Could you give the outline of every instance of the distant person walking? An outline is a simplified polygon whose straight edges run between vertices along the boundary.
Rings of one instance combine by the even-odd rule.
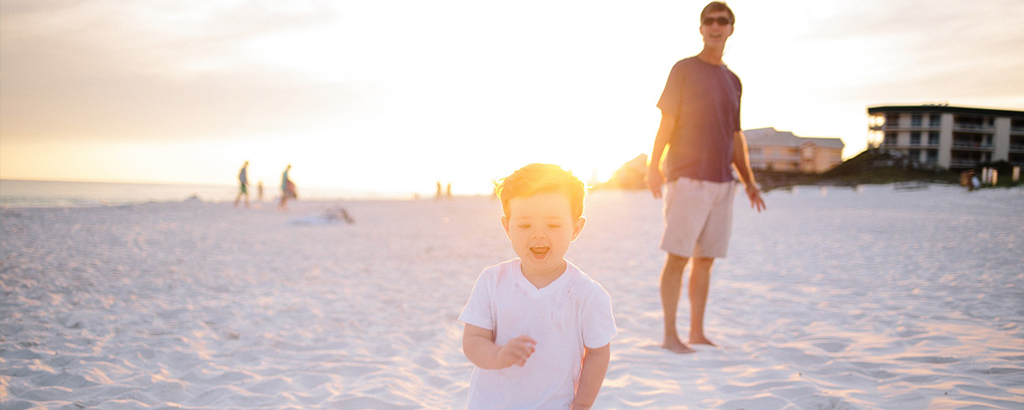
[[[262,180],[261,179],[258,183],[258,198],[259,202],[263,202],[264,200],[264,188]]]
[[[282,193],[278,209],[288,211],[287,202],[290,198],[297,198],[295,184],[289,179],[289,173],[291,166],[290,163],[283,172],[281,186]]]
[[[249,209],[249,196],[247,190],[248,181],[247,176],[247,171],[248,161],[246,161],[240,171],[238,177],[240,184],[240,191],[236,197],[234,205],[236,208],[243,195],[245,198],[245,207]]]
[[[696,351],[679,339],[676,327],[676,314],[682,286],[683,271],[692,258],[689,288],[690,312],[689,344],[715,345],[704,334],[704,314],[709,291],[711,269],[715,258],[726,256],[731,231],[733,201],[736,185],[731,170],[735,168],[743,182],[752,207],[759,212],[766,208],[750,167],[745,137],[740,126],[740,102],[742,90],[740,80],[722,61],[726,41],[734,31],[735,15],[725,3],[713,1],[702,10],[699,30],[703,38],[704,47],[698,55],[678,61],[670,72],[665,88],[657,105],[662,113],[647,172],[647,184],[654,197],[661,198],[664,183],[664,216],[666,224],[660,247],[668,253],[660,278],[660,291],[664,314],[664,348],[677,353],[690,353]],[[666,147],[667,151],[663,170],[659,167]]]

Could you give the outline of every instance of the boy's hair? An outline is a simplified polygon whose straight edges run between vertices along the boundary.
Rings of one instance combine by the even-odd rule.
[[[719,12],[723,11],[727,13],[732,24],[735,24],[735,17],[733,12],[725,2],[717,1],[712,1],[705,6],[700,15],[701,22],[707,14],[715,12]]]
[[[528,197],[538,193],[563,193],[569,200],[573,219],[579,219],[582,215],[586,190],[584,184],[571,173],[556,165],[534,163],[523,167],[495,183],[495,192],[502,204],[504,216],[510,217],[509,202],[512,198],[521,197]]]

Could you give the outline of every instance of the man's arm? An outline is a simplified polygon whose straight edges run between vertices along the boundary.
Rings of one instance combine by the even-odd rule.
[[[668,144],[676,126],[677,120],[675,116],[663,114],[656,136],[653,149],[649,159],[648,169],[646,177],[648,188],[656,199],[662,196],[661,190],[663,182],[663,175],[659,167],[664,151]]]
[[[594,349],[586,348],[581,370],[579,382],[571,410],[586,410],[591,408],[603,383],[610,360],[610,344],[603,347]]]
[[[477,366],[484,369],[502,369],[514,365],[523,366],[534,351],[535,341],[527,336],[520,336],[511,340],[506,344],[502,346],[495,345],[492,330],[482,328],[465,323],[463,338],[463,351],[467,358]]]
[[[734,138],[733,163],[745,187],[747,195],[751,203],[751,207],[756,209],[759,213],[767,208],[760,194],[760,190],[756,183],[752,169],[750,165],[748,149],[743,131],[739,130],[734,133]]]

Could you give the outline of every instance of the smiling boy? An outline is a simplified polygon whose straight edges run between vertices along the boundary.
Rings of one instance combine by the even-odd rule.
[[[610,358],[610,342],[617,334],[608,293],[598,283],[563,258],[571,243],[578,237],[585,223],[583,214],[584,184],[569,172],[551,164],[530,164],[518,170],[496,185],[503,209],[502,225],[518,258],[483,269],[459,320],[465,323],[463,338],[463,352],[476,366],[471,376],[468,409],[588,409],[593,403],[603,382]]]

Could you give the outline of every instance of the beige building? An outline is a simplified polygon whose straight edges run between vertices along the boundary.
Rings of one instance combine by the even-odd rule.
[[[900,151],[921,162],[934,164],[949,169],[970,169],[986,163],[1006,160],[1013,165],[1024,166],[1024,111],[971,108],[942,105],[922,105],[918,106],[877,106],[868,108],[870,137],[869,144],[874,147]]]
[[[845,145],[840,138],[811,138],[799,137],[788,131],[778,131],[773,128],[760,128],[744,131],[747,141],[751,165],[756,170],[811,173],[823,173],[842,163],[842,151]]]

